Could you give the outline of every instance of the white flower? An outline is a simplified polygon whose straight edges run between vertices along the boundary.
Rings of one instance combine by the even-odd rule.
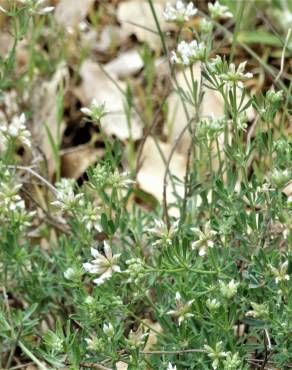
[[[283,90],[280,90],[276,92],[275,91],[273,86],[266,94],[266,97],[269,102],[274,104],[279,102],[283,100],[284,94]]]
[[[194,316],[191,312],[190,314],[191,307],[194,300],[191,300],[184,304],[182,303],[181,296],[179,292],[176,292],[175,301],[176,299],[176,309],[168,311],[167,314],[172,315],[176,317],[178,321],[178,325],[180,326],[182,322],[186,319],[190,318]]]
[[[290,280],[290,276],[287,273],[289,262],[290,261],[286,261],[280,265],[278,269],[270,265],[270,268],[272,272],[275,277],[275,280],[276,284],[279,284],[279,282],[289,281]]]
[[[91,296],[87,296],[85,299],[84,303],[88,305],[92,305],[94,302],[94,298]]]
[[[171,245],[172,242],[174,237],[178,230],[179,220],[178,220],[172,224],[169,230],[168,229],[167,225],[161,220],[156,219],[154,220],[155,226],[152,228],[145,230],[152,234],[158,238],[158,240],[153,243],[153,246],[160,245]]]
[[[85,341],[87,345],[87,348],[92,351],[101,351],[103,349],[104,345],[101,338],[85,338]]]
[[[64,277],[69,280],[70,280],[74,279],[76,271],[71,267],[67,269],[64,273]]]
[[[78,281],[79,281],[81,276],[81,270],[75,267],[74,268],[70,267],[64,272],[64,276],[67,280]]]
[[[166,370],[177,370],[177,369],[176,365],[173,365],[169,362]]]
[[[177,51],[172,51],[171,58],[172,63],[177,64],[181,64],[185,66],[188,66],[200,60],[204,60],[205,59],[206,51],[206,46],[204,42],[199,43],[195,40],[194,40],[189,43],[188,43],[184,41],[180,42],[177,47]]]
[[[273,186],[282,187],[287,184],[290,179],[291,181],[291,171],[288,169],[283,170],[275,168],[270,174],[269,177],[269,179]]]
[[[237,292],[237,288],[238,290],[239,283],[235,282],[233,278],[229,283],[226,283],[220,280],[219,283],[220,287],[220,291],[223,296],[229,299],[233,297]]]
[[[0,206],[4,208],[5,212],[20,210],[21,210],[25,209],[25,205],[23,200],[22,199],[18,194],[19,191],[22,185],[21,184],[17,184],[13,185],[11,181],[10,179],[10,181],[6,182],[5,181],[1,182],[0,191]]]
[[[223,362],[224,370],[236,370],[241,369],[242,363],[242,362],[239,357],[239,355],[237,352],[233,354],[229,352],[228,351],[226,358]]]
[[[103,325],[103,331],[105,334],[106,335],[110,338],[113,337],[114,333],[114,329],[111,323],[106,324],[105,322]]]
[[[269,311],[268,307],[264,304],[258,304],[254,302],[251,302],[251,307],[252,305],[253,310],[248,311],[246,314],[246,316],[250,316],[255,318],[266,317],[269,315]]]
[[[6,138],[7,139],[16,139],[18,140],[28,147],[31,147],[31,140],[30,142],[31,135],[29,131],[27,129],[25,123],[26,123],[26,119],[24,114],[21,114],[20,117],[16,116],[13,117],[11,124],[7,126],[5,125],[1,125],[0,127],[0,131]]]
[[[200,28],[203,33],[208,33],[212,30],[213,26],[212,22],[211,22],[204,18],[202,18],[200,22]]]
[[[208,3],[208,9],[210,13],[211,17],[211,18],[215,19],[222,18],[232,18],[233,16],[231,12],[229,10],[227,6],[221,5],[217,0],[214,4],[210,3]]]
[[[223,351],[223,344],[221,341],[216,344],[215,348],[213,348],[207,345],[204,345],[205,350],[208,352],[208,357],[209,357],[213,360],[212,364],[212,368],[215,369],[216,369],[219,367],[219,363],[221,359],[227,357],[228,353]]]
[[[183,23],[189,21],[197,12],[197,10],[192,2],[189,2],[187,6],[182,2],[183,1],[178,0],[175,7],[174,7],[169,3],[166,4],[166,7],[164,12],[163,15],[166,21],[169,22]]]
[[[197,132],[198,138],[204,140],[204,139],[211,140],[212,140],[218,136],[224,129],[224,128],[227,124],[227,120],[224,116],[217,118],[215,118],[212,112],[210,117],[202,118],[198,123],[197,128]]]
[[[82,214],[81,221],[84,223],[87,230],[90,231],[94,228],[99,232],[101,232],[100,219],[99,213],[100,209],[99,207],[96,207],[90,203],[88,203],[85,208],[81,209]]]
[[[130,330],[127,341],[131,348],[137,348],[144,344],[147,337],[148,337],[148,332],[144,333],[144,330],[142,325],[140,325],[136,331]]]
[[[107,113],[105,106],[105,103],[99,105],[95,98],[91,101],[90,108],[86,107],[82,107],[80,110],[82,113],[98,121]]]
[[[191,230],[195,233],[198,238],[198,240],[194,241],[192,244],[192,249],[197,249],[199,250],[199,254],[200,256],[204,256],[209,248],[213,248],[214,244],[213,239],[216,234],[216,232],[215,231],[211,229],[210,222],[207,222],[202,231],[198,228],[192,228]]]
[[[220,307],[221,304],[220,303],[217,299],[213,298],[215,299],[208,299],[206,302],[206,304],[209,310],[215,310]]]
[[[74,188],[74,180],[72,179],[66,179],[62,178],[61,181],[56,184],[57,192],[57,200],[51,203],[51,204],[56,206],[60,208],[60,209],[64,211],[68,211],[73,209],[77,206],[79,206],[83,205],[83,196],[85,196],[81,193],[76,195],[75,196],[73,186]]]
[[[86,272],[93,274],[100,274],[101,276],[93,281],[95,284],[99,285],[103,284],[106,280],[110,278],[114,272],[121,272],[120,268],[117,264],[120,254],[113,255],[111,249],[110,245],[104,240],[104,249],[105,255],[102,255],[97,249],[91,248],[91,254],[95,259],[90,263],[84,263],[83,266]]]
[[[108,175],[107,181],[108,185],[114,188],[118,189],[127,188],[135,183],[135,181],[134,181],[129,178],[129,174],[128,172],[124,172],[120,173],[117,168],[116,170]]]
[[[225,81],[229,83],[234,83],[240,87],[240,88],[244,88],[242,82],[252,78],[254,74],[247,72],[249,73],[243,73],[247,62],[245,61],[241,63],[240,63],[237,69],[236,68],[234,63],[229,64],[229,69],[226,73],[222,73],[220,77],[223,81]]]
[[[45,15],[53,11],[54,10],[54,6],[44,6],[44,4],[48,1],[46,0],[19,0],[17,1],[29,7],[28,9],[31,14],[36,14]]]

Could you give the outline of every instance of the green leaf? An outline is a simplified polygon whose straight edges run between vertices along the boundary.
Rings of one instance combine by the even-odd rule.
[[[107,217],[105,213],[102,213],[101,216],[101,225],[103,229],[106,234],[109,234],[108,222]]]
[[[273,34],[265,31],[258,30],[256,31],[244,31],[239,33],[238,37],[238,41],[242,43],[251,44],[261,44],[268,45],[276,47],[283,47],[283,44],[280,38]]]

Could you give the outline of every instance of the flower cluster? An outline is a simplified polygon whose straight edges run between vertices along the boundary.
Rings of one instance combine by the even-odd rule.
[[[115,189],[120,189],[127,188],[131,185],[135,183],[134,181],[129,178],[129,174],[126,172],[121,173],[117,170],[119,169],[115,169],[109,176],[107,180],[107,185]]]
[[[208,19],[202,18],[200,22],[200,29],[202,33],[207,34],[211,31],[212,31],[213,27],[213,26],[212,22],[207,20]]]
[[[14,116],[10,125],[7,125],[3,123],[0,126],[0,133],[8,140],[17,140],[26,146],[30,148],[31,146],[31,139],[30,141],[31,136],[30,132],[27,129],[25,123],[26,123],[26,119],[24,114],[22,114],[18,117],[19,116]]]
[[[31,226],[31,220],[35,213],[34,211],[27,211],[25,206],[25,202],[19,194],[22,185],[16,183],[14,178],[11,173],[0,164],[0,170],[3,170],[2,177],[0,180],[0,221],[2,224],[13,221],[13,223],[18,224],[19,230],[23,230],[30,226]]]
[[[221,58],[222,57],[216,54],[216,57],[211,59],[209,62],[204,65],[204,71],[206,76],[208,76],[208,79],[217,90],[221,85],[225,84],[230,87],[234,86],[234,85],[240,88],[243,88],[243,82],[253,77],[253,74],[249,72],[244,73],[246,65],[246,61],[239,64],[237,68],[234,63],[228,64],[226,60]]]
[[[216,298],[210,299],[211,298],[207,299],[206,304],[206,305],[210,311],[213,311],[217,309],[221,306],[221,304]]]
[[[273,87],[271,89],[267,91],[266,95],[267,101],[273,104],[276,104],[282,101],[283,100],[283,96],[284,94],[282,90],[280,90],[276,92]]]
[[[187,66],[189,66],[193,64],[198,61],[204,61],[206,57],[206,46],[204,42],[202,42],[198,43],[195,39],[189,43],[185,41],[181,41],[178,45],[177,47],[177,51],[172,51],[171,58],[172,63]]]
[[[269,313],[268,306],[267,308],[266,304],[259,304],[255,302],[251,302],[251,305],[253,309],[247,312],[246,315],[255,318],[263,318],[268,317]]]
[[[208,356],[212,361],[212,367],[213,369],[217,369],[219,366],[221,359],[223,359],[227,357],[228,353],[224,351],[223,350],[223,344],[220,340],[220,342],[216,343],[215,348],[210,347],[212,346],[206,345],[204,347],[208,354]]]
[[[233,278],[230,282],[226,283],[222,281],[219,281],[220,289],[221,294],[226,298],[229,299],[233,298],[236,294],[239,286],[239,283],[234,281],[234,279]]]
[[[285,169],[284,170],[275,168],[270,174],[269,179],[269,180],[271,183],[273,185],[278,188],[280,188],[284,186],[290,179],[291,181],[291,173],[290,169],[287,168]]]
[[[153,244],[153,246],[161,245],[162,246],[167,246],[171,245],[176,234],[178,230],[179,220],[173,223],[169,229],[168,228],[166,224],[161,220],[155,219],[154,222],[155,223],[154,227],[147,229],[148,233],[152,234],[158,238]]]
[[[148,333],[144,333],[144,331],[142,325],[140,325],[136,331],[131,330],[126,341],[132,349],[136,349],[143,345],[144,345],[145,342],[148,336]]]
[[[211,140],[216,138],[223,131],[227,124],[227,120],[225,116],[217,118],[213,116],[207,118],[203,118],[199,121],[197,129],[197,134],[199,139],[204,139]]]
[[[76,281],[76,282],[80,281],[80,279],[82,275],[81,269],[74,267],[70,267],[65,270],[64,275],[65,279],[72,281]]]
[[[98,104],[95,98],[91,102],[90,107],[83,107],[80,109],[83,114],[98,122],[103,117],[107,114],[105,103],[101,104]]]
[[[185,303],[182,302],[182,300],[181,296],[179,292],[177,292],[175,296],[176,305],[176,309],[168,311],[167,313],[170,315],[174,316],[178,321],[178,325],[180,326],[183,321],[194,316],[195,315],[190,312],[193,302],[195,301],[193,299]]]
[[[237,352],[233,354],[230,352],[228,352],[226,358],[223,362],[224,370],[236,370],[241,369],[242,364],[242,360],[239,358],[239,354]]]
[[[169,3],[166,4],[166,6],[165,10],[163,14],[166,21],[169,22],[174,22],[180,24],[181,24],[190,20],[197,12],[197,10],[192,2],[189,2],[186,6],[181,0],[177,0],[175,8]]]
[[[114,272],[122,272],[118,264],[117,264],[120,254],[113,254],[110,245],[104,240],[104,249],[105,255],[101,254],[97,249],[91,247],[91,255],[95,258],[92,262],[82,264],[85,271],[91,274],[98,274],[101,276],[94,280],[93,280],[95,284],[100,285],[110,278]]]
[[[14,211],[18,209],[24,209],[25,207],[24,202],[18,193],[22,186],[21,184],[13,184],[10,182],[3,181],[1,182],[0,197],[0,206],[3,211],[4,208],[5,212]]]
[[[84,195],[82,193],[78,194],[74,194],[74,187],[75,181],[72,179],[68,179],[63,178],[61,181],[56,184],[57,192],[56,196],[56,200],[52,202],[52,206],[53,205],[59,208],[63,211],[71,211],[75,209],[75,208],[84,204],[84,198],[83,200]]]
[[[108,339],[112,338],[114,335],[114,330],[113,325],[109,322],[108,324],[104,323],[103,326],[103,330],[104,334],[108,337]]]
[[[169,362],[167,366],[167,369],[165,370],[177,370],[177,367],[174,365],[173,365]]]
[[[85,338],[85,341],[87,345],[88,350],[95,352],[96,352],[100,351],[104,349],[104,344],[102,338],[99,338],[96,337],[92,338]]]
[[[252,78],[253,74],[249,72],[245,73],[244,72],[245,68],[247,61],[240,63],[236,70],[236,68],[235,63],[230,63],[228,71],[220,76],[222,80],[228,82],[226,83],[235,84],[241,88],[243,88],[243,86],[242,82]]]
[[[108,187],[118,190],[119,189],[124,189],[128,188],[136,182],[131,180],[128,173],[124,172],[120,173],[118,169],[113,169],[107,164],[102,165],[97,163],[96,167],[91,170],[90,174],[90,186],[91,186],[98,190],[102,190]]]
[[[281,282],[289,281],[290,280],[290,276],[287,274],[289,263],[288,261],[284,261],[278,268],[276,268],[271,265],[270,264],[270,268],[272,272],[275,277],[275,281],[277,285],[278,284]]]
[[[81,221],[85,226],[88,231],[90,231],[93,229],[98,230],[96,231],[101,232],[100,217],[100,208],[95,206],[91,203],[88,202],[85,207],[83,207],[81,212],[82,214]]]
[[[144,268],[143,261],[139,258],[133,258],[128,260],[127,259],[126,263],[128,266],[127,270],[125,271],[129,276],[128,282],[130,283],[133,282],[136,284],[138,284],[140,280],[144,275]]]
[[[232,18],[233,16],[231,12],[229,10],[227,6],[221,5],[217,0],[214,4],[210,3],[208,3],[208,9],[210,13],[210,15],[212,19],[227,18]]]
[[[198,239],[192,243],[192,249],[200,251],[199,252],[199,256],[204,256],[207,252],[209,248],[213,248],[214,246],[214,242],[213,240],[216,233],[215,231],[211,229],[210,222],[207,222],[202,231],[198,228],[193,228],[191,229],[195,234]]]

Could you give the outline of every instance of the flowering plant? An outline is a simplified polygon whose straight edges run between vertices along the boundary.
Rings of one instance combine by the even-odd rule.
[[[50,25],[54,25],[53,8],[43,0],[20,0],[0,10],[10,18],[15,43],[9,55],[0,59],[0,89],[5,97],[14,82],[19,89],[19,113],[0,112],[0,368],[78,369],[127,370],[162,369],[168,370],[201,369],[237,370],[292,367],[292,344],[290,338],[292,319],[291,301],[292,241],[291,175],[292,171],[291,142],[283,127],[289,122],[291,86],[280,81],[281,72],[263,94],[255,86],[256,79],[263,85],[264,68],[268,69],[270,82],[273,69],[264,63],[257,65],[239,59],[250,50],[247,46],[236,55],[244,34],[239,34],[238,19],[231,9],[217,1],[197,9],[192,2],[177,1],[166,4],[163,23],[171,21],[171,33],[164,32],[152,0],[149,4],[169,67],[167,76],[174,88],[169,98],[178,97],[177,105],[153,100],[166,77],[155,80],[155,55],[147,46],[142,54],[146,63],[139,79],[143,87],[132,92],[129,79],[123,102],[126,111],[116,113],[126,120],[129,136],[124,141],[106,134],[108,110],[94,98],[75,106],[72,121],[80,121],[81,132],[87,126],[92,138],[87,145],[94,154],[94,160],[79,178],[64,178],[69,125],[61,141],[61,127],[68,107],[80,94],[80,86],[65,95],[61,81],[56,102],[57,128],[55,138],[51,127],[44,122],[51,146],[50,156],[47,162],[30,128],[34,126],[34,106],[27,97],[44,73],[44,64],[53,73],[47,59],[52,52],[52,60],[67,58],[74,81],[79,79],[79,66],[86,53],[74,50],[84,35],[66,34],[55,25],[57,36],[63,40],[61,52],[51,43]],[[149,136],[162,159],[150,168],[150,186],[155,198],[141,188],[141,171],[153,149],[144,150]],[[16,46],[24,36],[30,41],[26,76],[13,73],[19,51]],[[172,142],[164,126],[173,108],[181,114],[176,122],[178,133]],[[144,119],[143,133],[136,143],[131,136],[133,110]],[[94,4],[88,18],[98,29],[103,16],[102,5]],[[224,55],[230,36],[225,19],[234,32],[230,55]],[[136,100],[144,91],[147,96],[140,102],[146,112],[140,112]],[[214,101],[219,101],[221,109],[212,109]],[[102,138],[102,146],[95,145],[95,137]],[[51,160],[56,172],[50,175]],[[100,49],[95,45],[90,55]],[[71,68],[78,58],[78,67]],[[162,181],[156,181],[163,171]]]

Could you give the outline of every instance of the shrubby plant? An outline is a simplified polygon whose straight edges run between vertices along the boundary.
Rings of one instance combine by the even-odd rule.
[[[121,155],[115,144],[108,147],[104,159],[88,170],[88,178],[81,187],[73,180],[63,179],[51,185],[31,167],[19,166],[15,148],[20,143],[30,148],[34,146],[26,126],[24,114],[8,124],[0,123],[0,134],[4,144],[0,165],[0,274],[1,278],[0,321],[0,361],[3,368],[11,368],[14,355],[20,348],[23,361],[31,361],[41,369],[81,368],[117,369],[119,361],[127,364],[129,369],[234,369],[265,368],[266,364],[283,369],[292,361],[291,325],[292,321],[290,276],[291,272],[292,222],[291,196],[287,197],[283,191],[292,179],[291,143],[280,127],[278,139],[271,138],[271,128],[275,126],[275,115],[287,108],[289,96],[273,87],[264,95],[249,97],[244,83],[253,77],[245,62],[237,63],[229,62],[228,56],[213,54],[212,35],[217,26],[212,20],[233,17],[228,8],[217,3],[209,5],[210,17],[203,18],[195,38],[188,40],[179,39],[176,48],[168,55],[172,68],[189,69],[192,77],[195,63],[201,62],[202,80],[200,85],[192,78],[187,84],[188,89],[182,92],[182,98],[199,110],[205,87],[218,92],[224,101],[226,113],[221,117],[189,117],[188,129],[191,136],[190,161],[185,178],[185,196],[176,198],[177,217],[172,216],[167,205],[157,207],[150,211],[133,201],[136,185],[132,175],[122,170]],[[32,226],[39,216],[27,200],[23,182],[27,173],[37,177],[51,194],[45,213],[58,229],[47,250],[31,240]],[[164,15],[167,21],[177,23],[179,30],[198,13],[193,4],[177,1],[175,6],[167,5]],[[20,17],[37,16],[52,11],[40,1],[21,1],[26,6]],[[90,107],[82,107],[82,113],[98,126],[107,111],[94,100]],[[256,112],[259,127],[251,143],[246,140],[248,125],[246,110],[252,106]],[[49,235],[50,222],[38,232]],[[8,71],[2,68],[1,79],[7,78]],[[12,17],[19,17],[14,8],[10,12]],[[265,135],[261,127],[268,127]]]

